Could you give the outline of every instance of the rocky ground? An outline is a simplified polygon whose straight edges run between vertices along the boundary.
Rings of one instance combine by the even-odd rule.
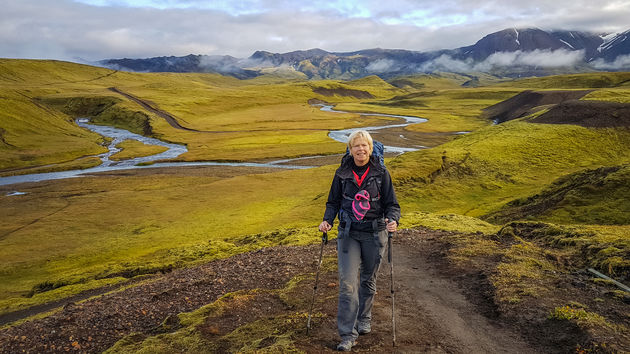
[[[294,316],[290,338],[294,347],[309,353],[333,352],[338,340],[335,325],[337,282],[335,267],[335,240],[326,245],[310,334],[305,332],[306,319],[313,291],[313,275],[319,254],[319,244],[301,247],[274,247],[215,261],[188,269],[179,269],[141,282],[136,286],[97,296],[81,302],[67,304],[59,311],[47,317],[0,329],[0,353],[37,352],[103,352],[124,337],[134,333],[142,338],[173,332],[181,328],[177,314],[192,311],[213,302],[225,294],[247,289],[264,289],[243,300],[235,301],[221,313],[213,315],[195,329],[203,340],[212,344],[210,352],[234,352],[239,350],[227,336],[235,330],[253,321],[281,316]],[[587,333],[565,322],[550,321],[539,314],[535,318],[535,305],[530,312],[503,311],[495,302],[491,284],[488,280],[489,270],[484,270],[484,265],[465,269],[451,264],[446,256],[449,248],[447,232],[424,229],[399,231],[394,242],[394,269],[396,348],[393,344],[390,280],[390,266],[386,261],[381,268],[378,291],[375,305],[372,333],[360,337],[354,352],[505,353],[574,352],[590,340]],[[266,289],[285,289],[288,281],[303,278],[289,294],[289,299]],[[269,336],[256,344],[262,349],[278,340],[279,336]],[[284,327],[278,327],[275,332],[282,332]]]

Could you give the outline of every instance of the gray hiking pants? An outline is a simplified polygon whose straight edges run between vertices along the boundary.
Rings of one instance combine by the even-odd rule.
[[[356,339],[358,335],[357,326],[359,322],[370,322],[374,296],[376,292],[376,282],[377,274],[387,243],[387,230],[379,231],[377,240],[372,233],[356,233],[352,232],[337,241],[339,282],[339,291],[337,321],[338,333],[342,339]]]

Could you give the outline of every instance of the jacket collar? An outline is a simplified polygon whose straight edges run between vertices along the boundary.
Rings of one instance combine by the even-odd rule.
[[[343,161],[341,166],[337,169],[336,174],[341,178],[353,178],[352,169],[354,163],[351,157]],[[370,159],[367,166],[370,166],[370,174],[375,173],[381,173],[383,170],[379,163],[375,161],[374,157],[370,155]]]

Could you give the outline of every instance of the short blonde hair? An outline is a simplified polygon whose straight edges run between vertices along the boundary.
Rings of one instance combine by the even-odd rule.
[[[348,149],[351,150],[354,141],[359,138],[365,139],[368,143],[369,147],[369,154],[371,155],[373,151],[373,140],[371,136],[368,131],[362,130],[358,130],[350,134],[347,145],[348,145]]]

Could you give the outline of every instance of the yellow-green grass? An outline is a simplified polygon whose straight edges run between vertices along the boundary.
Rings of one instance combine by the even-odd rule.
[[[535,194],[557,177],[583,169],[617,165],[630,162],[630,131],[603,128],[597,129],[568,125],[534,124],[519,120],[484,128],[456,139],[437,148],[409,153],[391,160],[390,167],[405,207],[412,210],[479,216],[495,210],[510,200]]]
[[[73,170],[85,169],[98,166],[102,164],[101,158],[97,156],[89,156],[79,158],[67,162],[48,164],[50,165],[39,165],[28,168],[29,167],[14,169],[7,169],[0,172],[0,177],[4,177],[8,176],[30,174],[54,172]]]
[[[105,351],[105,353],[169,353],[182,351],[196,353],[227,351],[231,352],[282,353],[303,352],[295,346],[296,339],[303,336],[303,325],[307,319],[306,310],[306,302],[302,298],[308,285],[313,281],[312,277],[298,276],[293,279],[282,289],[271,290],[251,289],[226,294],[217,300],[194,311],[179,314],[173,322],[179,324],[177,329],[165,323],[161,326],[170,333],[151,335],[139,333],[130,334]],[[265,297],[277,299],[286,303],[286,308],[292,309],[269,315],[243,323],[231,331],[218,335],[225,330],[221,325],[229,325],[222,321],[218,323],[214,319],[232,315],[256,306],[256,302]],[[313,313],[312,318],[317,320],[327,315],[322,313]]]
[[[6,142],[2,147],[4,160],[0,168],[18,168],[47,163],[60,163],[69,158],[77,158],[75,151],[67,152],[70,148],[92,153],[104,149],[97,144],[98,137],[75,126],[70,120],[83,110],[76,110],[76,103],[102,97],[119,101],[96,117],[95,122],[108,123],[137,132],[143,128],[143,122],[148,121],[152,125],[151,134],[165,140],[190,145],[190,151],[181,160],[246,160],[280,158],[333,153],[340,145],[327,137],[326,130],[354,127],[366,124],[384,124],[387,119],[361,118],[353,114],[344,115],[322,112],[306,103],[311,98],[342,102],[358,101],[354,96],[322,96],[312,91],[319,88],[365,92],[377,99],[391,96],[401,91],[381,80],[368,79],[347,83],[328,80],[315,82],[268,79],[239,80],[214,74],[146,74],[122,72],[69,63],[48,61],[1,60],[0,88],[11,101],[1,105],[0,110],[8,119],[20,113],[19,119],[34,128],[27,135],[21,125],[2,123],[2,135]],[[231,133],[197,133],[174,129],[161,118],[126,98],[107,89],[114,87],[147,101],[154,107],[169,112],[184,126],[197,130],[226,131]],[[30,155],[26,143],[30,141],[37,141],[43,147]],[[53,122],[51,116],[63,122],[62,130]],[[25,140],[15,145],[15,139]],[[138,118],[139,122],[127,122]],[[263,145],[257,146],[259,140]]]
[[[513,200],[498,212],[487,215],[485,218],[493,222],[505,222],[522,219],[531,219],[559,223],[566,222],[570,220],[576,223],[593,224],[609,224],[613,225],[630,224],[630,164],[593,169],[587,169],[563,176],[554,181],[551,185],[544,188],[540,193],[523,198]]]
[[[344,103],[337,105],[338,109],[346,111],[373,112],[417,116],[430,119],[428,122],[410,126],[404,129],[411,131],[432,133],[472,131],[491,124],[489,120],[482,117],[482,109],[504,100],[518,93],[517,89],[475,88],[458,88],[460,89],[426,90],[396,96],[390,99],[377,101],[367,101],[359,103]]]
[[[79,178],[20,187],[27,194],[16,196],[0,195],[0,211],[3,216],[0,228],[0,311],[4,312],[49,300],[45,292],[29,298],[25,297],[32,290],[50,283],[61,285],[77,285],[76,291],[100,284],[96,280],[123,274],[131,276],[185,264],[191,261],[227,256],[280,241],[270,236],[246,237],[270,230],[286,229],[282,243],[316,243],[318,236],[315,227],[321,219],[327,190],[334,168],[326,168],[258,174],[253,169],[251,175],[223,178],[209,176],[163,175],[120,177]],[[308,231],[291,230],[306,227]]]
[[[454,73],[442,72],[441,73],[423,74],[404,76],[394,78],[388,81],[395,86],[411,91],[424,89],[431,90],[451,89],[460,88],[468,83],[474,83],[474,85],[487,85],[506,80],[494,76],[483,73],[473,73],[469,75],[463,75]]]
[[[597,100],[614,102],[621,103],[630,103],[630,89],[626,86],[625,88],[621,88],[601,89],[594,91],[588,94],[581,99],[585,100]]]
[[[135,140],[128,139],[116,145],[116,147],[121,149],[121,151],[111,156],[110,159],[116,161],[133,158],[149,156],[153,155],[158,154],[169,149],[163,146],[153,145],[149,145],[139,141]]]
[[[594,327],[606,327],[608,330],[630,332],[625,326],[616,325],[609,322],[602,316],[596,313],[587,310],[578,305],[572,304],[556,307],[550,314],[549,319],[564,320],[575,322],[580,328],[587,329]]]
[[[612,334],[616,338],[626,338],[630,332],[623,317],[613,315],[624,306],[623,301],[625,294],[609,282],[593,279],[601,298],[585,295],[584,291],[593,292],[593,285],[573,290],[562,285],[573,279],[586,268],[593,267],[625,283],[630,273],[630,264],[627,260],[630,241],[628,236],[629,225],[611,227],[576,225],[558,225],[536,222],[515,222],[504,226],[500,231],[492,235],[477,233],[443,235],[443,241],[451,245],[446,253],[448,259],[463,269],[473,273],[478,271],[489,275],[492,292],[491,296],[501,313],[507,318],[522,319],[523,310],[528,313],[526,325],[532,321],[532,316],[540,316],[536,321],[559,320],[572,322],[593,335],[596,343],[607,343]],[[591,310],[582,301],[594,306]],[[597,306],[596,303],[606,303],[606,306]]]
[[[630,79],[630,72],[616,72],[612,73],[606,72],[597,72],[595,73],[574,74],[566,75],[555,75],[543,77],[526,78],[503,83],[496,84],[495,87],[514,87],[530,89],[575,89],[592,88],[597,89],[601,88],[622,87],[628,88],[628,84]]]
[[[45,165],[53,163],[66,163],[85,156],[98,154],[107,151],[101,144],[104,140],[98,135],[78,127],[68,116],[39,104],[21,92],[0,87],[0,169],[4,170]]]
[[[178,323],[177,329],[167,323],[162,323],[161,328],[170,333],[154,335],[135,333],[128,335],[109,348],[105,353],[168,353],[181,351],[192,352],[224,351],[235,352],[258,352],[278,353],[301,352],[294,343],[304,337],[304,324],[307,320],[308,299],[304,294],[310,294],[315,273],[297,275],[286,283],[283,288],[268,290],[258,289],[244,290],[226,294],[215,301],[191,312],[181,313],[170,323]],[[250,312],[252,307],[257,307],[261,299],[272,298],[285,303],[284,311],[274,308],[270,314],[257,317],[230,331],[221,327],[231,325],[225,322],[225,318],[231,316],[239,316],[239,312]],[[332,257],[324,257],[320,270],[323,275],[336,272],[336,259]],[[318,296],[318,302],[335,301],[336,293],[329,290]],[[328,314],[321,312],[311,313],[313,321],[322,321]]]
[[[500,226],[492,224],[477,218],[456,214],[439,214],[414,211],[408,211],[403,214],[400,227],[411,228],[420,226],[436,230],[441,230],[458,232],[463,233],[481,233],[489,235],[499,232]]]
[[[505,225],[495,235],[486,235],[478,233],[448,235],[448,242],[454,246],[448,252],[449,258],[462,265],[479,263],[479,259],[488,258],[500,259],[491,279],[500,303],[517,303],[528,297],[541,297],[553,292],[556,282],[556,277],[564,273],[586,268],[592,267],[619,279],[626,279],[629,274],[630,264],[625,258],[630,245],[630,239],[626,236],[630,229],[628,225],[619,226],[581,225],[559,225],[535,222],[516,222]]]

